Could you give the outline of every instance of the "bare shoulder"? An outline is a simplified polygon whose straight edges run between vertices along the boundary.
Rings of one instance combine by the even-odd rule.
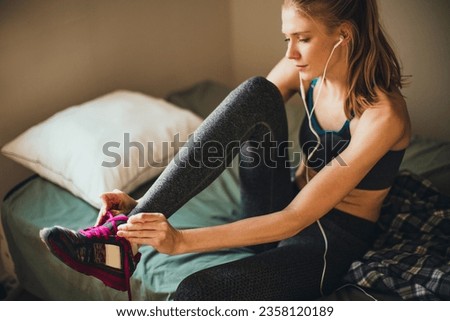
[[[379,139],[386,139],[392,142],[391,150],[398,150],[406,148],[409,144],[411,137],[411,124],[406,102],[400,92],[395,92],[387,94],[379,90],[377,92],[378,99],[375,103],[364,111],[358,122],[358,131],[369,130],[379,132]]]
[[[298,72],[293,65],[286,57],[280,60],[270,72],[267,77],[267,79],[276,85],[280,91],[282,95],[285,102],[291,98],[295,93],[299,91],[299,85],[300,85]]]

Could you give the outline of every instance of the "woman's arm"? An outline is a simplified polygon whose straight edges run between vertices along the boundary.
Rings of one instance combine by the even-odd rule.
[[[301,191],[287,207],[281,211],[261,216],[245,219],[225,225],[185,230],[180,231],[173,228],[162,214],[148,213],[142,213],[130,218],[127,224],[120,226],[118,235],[125,237],[134,243],[151,245],[162,253],[173,254],[208,251],[266,243],[282,240],[292,236],[322,217],[345,197],[371,169],[381,157],[405,135],[407,121],[393,107],[373,107],[364,112],[354,133],[350,144],[340,155],[339,160],[335,159],[322,169]]]
[[[299,74],[292,63],[287,58],[283,58],[271,71],[266,78],[277,86],[285,102],[287,102],[295,93],[299,92],[300,81],[299,80]]]

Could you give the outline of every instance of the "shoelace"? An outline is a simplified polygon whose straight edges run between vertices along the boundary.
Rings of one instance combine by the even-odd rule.
[[[106,239],[117,232],[117,228],[118,226],[117,221],[123,222],[125,221],[123,217],[117,216],[118,217],[113,217],[109,219],[103,224],[99,226],[90,227],[81,231],[79,231],[87,237],[89,237],[93,236]]]

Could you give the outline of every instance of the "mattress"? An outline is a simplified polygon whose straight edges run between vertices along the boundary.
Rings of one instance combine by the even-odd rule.
[[[63,189],[37,176],[34,176],[10,192],[2,204],[2,220],[11,255],[15,263],[16,273],[23,288],[38,297],[48,300],[127,300],[127,294],[107,287],[100,281],[95,278],[78,273],[62,263],[49,252],[39,238],[39,230],[44,227],[58,225],[77,230],[94,224],[98,212],[85,202]],[[132,295],[133,300],[168,300],[181,280],[198,270],[246,257],[252,254],[251,250],[244,248],[231,249],[208,253],[171,256],[157,253],[150,246],[140,247],[141,261],[131,279]],[[170,218],[170,222],[177,228],[189,228],[222,224],[239,219],[241,214],[238,209],[240,200],[238,183],[237,168],[234,166],[227,169],[218,179],[179,210]],[[148,182],[133,193],[133,197],[140,197],[152,182]]]
[[[78,273],[63,264],[49,252],[39,238],[39,230],[44,227],[58,225],[78,230],[94,224],[97,216],[97,210],[79,198],[62,188],[38,176],[34,176],[15,187],[6,197],[1,207],[2,223],[17,276],[23,288],[37,297],[47,300],[127,300],[127,293],[108,288],[95,278]],[[229,249],[209,253],[169,256],[155,252],[151,247],[144,246],[140,248],[141,261],[131,279],[132,295],[133,300],[170,300],[179,283],[187,276],[202,269],[243,258],[253,254],[250,250],[245,248]],[[241,219],[238,168],[235,161],[232,167],[226,169],[218,179],[179,210],[169,219],[176,228],[191,228],[218,225]],[[401,169],[411,171],[431,181],[433,185],[446,195],[450,195],[450,143],[437,141],[415,136],[406,152]],[[167,100],[180,106],[194,111],[205,118],[227,93],[228,89],[218,84],[207,81],[188,89],[171,94]],[[323,299],[330,300],[399,299],[399,296],[386,291],[379,292],[366,290],[369,295],[360,288],[349,285]],[[303,116],[302,109],[288,104],[287,108],[290,128],[290,140],[296,142],[298,135],[298,126]],[[149,181],[132,193],[135,198],[140,197],[154,181]],[[450,217],[445,217],[448,223]]]

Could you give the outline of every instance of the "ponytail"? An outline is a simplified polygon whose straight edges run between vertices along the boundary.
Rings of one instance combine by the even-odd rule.
[[[357,0],[359,3],[359,10],[361,15],[353,20],[354,37],[352,39],[348,58],[350,71],[348,76],[349,90],[344,107],[347,118],[355,116],[360,116],[365,109],[377,101],[377,90],[387,93],[398,91],[403,87],[403,82],[401,74],[401,67],[393,49],[389,43],[379,22],[379,16],[376,0]]]

